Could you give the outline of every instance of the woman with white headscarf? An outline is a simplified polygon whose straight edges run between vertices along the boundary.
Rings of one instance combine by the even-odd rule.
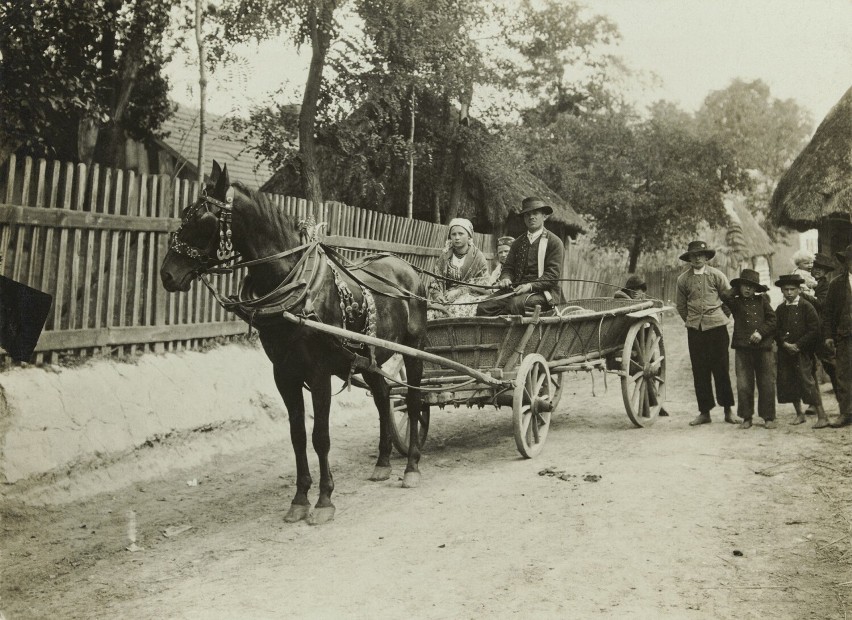
[[[489,276],[487,262],[484,255],[473,243],[473,225],[469,220],[462,218],[454,218],[449,225],[448,241],[444,250],[437,259],[435,271],[441,278],[434,279],[429,288],[429,303],[428,318],[442,318],[448,316],[474,316],[476,308],[474,301],[483,294],[476,288],[464,284],[487,284]]]

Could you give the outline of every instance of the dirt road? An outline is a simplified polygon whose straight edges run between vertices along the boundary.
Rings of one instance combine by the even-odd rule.
[[[542,456],[524,461],[515,451],[509,410],[453,410],[433,412],[431,433],[422,463],[423,480],[420,489],[402,490],[397,475],[382,484],[367,481],[376,457],[377,415],[366,406],[337,415],[333,427],[332,463],[335,470],[337,516],[329,526],[285,525],[282,518],[293,492],[293,462],[290,445],[278,445],[165,477],[81,502],[35,506],[8,496],[2,509],[2,610],[7,618],[529,618],[844,618],[852,608],[850,429],[818,431],[789,425],[792,413],[782,407],[779,428],[770,432],[759,425],[746,432],[723,423],[717,411],[712,425],[691,429],[686,423],[695,413],[682,327],[667,318],[670,417],[647,429],[633,429],[624,412],[617,381],[598,374],[573,378],[557,414]],[[394,459],[395,474],[402,474],[404,460]],[[830,414],[837,411],[833,396],[826,397]]]

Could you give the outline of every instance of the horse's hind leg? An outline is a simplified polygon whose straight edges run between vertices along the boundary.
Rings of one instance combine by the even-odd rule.
[[[287,375],[276,366],[274,370],[274,376],[277,387],[287,407],[289,420],[291,441],[296,462],[296,493],[284,520],[291,523],[306,518],[310,512],[310,503],[308,497],[308,492],[312,483],[306,451],[307,441],[305,425],[304,404],[302,389],[302,381]]]
[[[409,419],[409,439],[408,460],[402,484],[403,488],[416,488],[420,481],[420,474],[418,466],[420,458],[419,431],[419,424],[422,406],[422,395],[420,389],[412,389],[420,386],[423,373],[423,364],[422,360],[405,355],[405,362],[407,381],[413,388],[407,389],[406,402]]]
[[[320,471],[319,497],[313,512],[307,521],[312,525],[318,525],[331,521],[335,513],[335,508],[331,501],[331,496],[334,489],[334,484],[328,458],[330,446],[329,420],[331,397],[331,377],[329,375],[310,383],[314,413],[314,422],[312,439],[314,448],[319,460]]]
[[[373,473],[369,479],[373,481],[381,481],[389,479],[391,474],[390,458],[392,447],[390,435],[390,426],[391,422],[389,401],[390,390],[384,378],[377,374],[364,372],[363,376],[370,389],[379,414],[380,427],[379,454]]]

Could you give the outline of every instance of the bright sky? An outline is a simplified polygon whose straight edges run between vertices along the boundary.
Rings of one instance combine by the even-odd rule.
[[[609,16],[619,27],[623,39],[615,51],[630,67],[644,75],[626,84],[631,97],[642,105],[661,98],[674,101],[687,111],[696,111],[709,91],[725,88],[735,77],[751,80],[759,78],[769,85],[774,98],[792,98],[811,111],[817,124],[852,84],[852,0],[585,0],[590,11]],[[207,106],[215,113],[246,112],[252,104],[261,104],[288,79],[290,89],[279,100],[299,101],[306,74],[309,49],[300,55],[281,41],[245,47],[245,64],[227,71],[227,80],[211,79]],[[177,60],[172,66],[173,97],[180,102],[197,107],[197,71]]]

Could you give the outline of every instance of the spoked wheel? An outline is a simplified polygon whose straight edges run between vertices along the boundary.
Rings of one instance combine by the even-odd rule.
[[[545,358],[538,354],[530,354],[524,358],[518,370],[513,396],[514,435],[518,451],[526,458],[532,458],[539,454],[543,448],[549,429],[556,393],[560,391],[551,379],[551,375]]]
[[[391,439],[394,446],[403,456],[407,456],[409,448],[410,422],[404,395],[391,395],[389,400],[391,416]],[[418,435],[419,445],[422,449],[428,435],[430,416],[429,405],[422,405],[418,425]],[[397,372],[388,372],[405,383],[406,375],[404,366],[400,365]]]
[[[662,334],[659,324],[656,320],[650,319],[634,324],[628,331],[622,354],[622,369],[624,373],[621,378],[622,395],[626,411],[631,421],[638,427],[650,426],[661,414],[665,415],[663,408],[666,390],[665,380],[666,376],[665,348]]]

